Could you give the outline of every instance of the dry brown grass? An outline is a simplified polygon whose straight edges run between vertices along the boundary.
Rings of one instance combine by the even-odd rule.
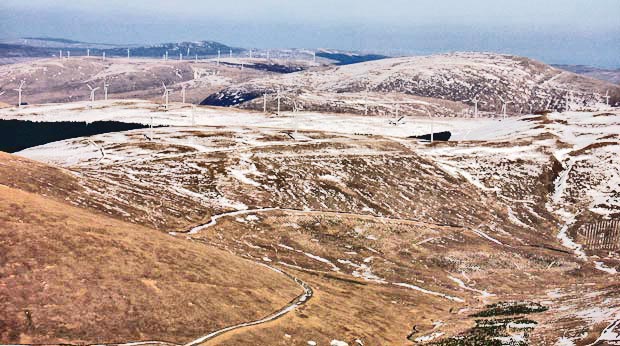
[[[181,342],[229,325],[262,317],[280,308],[301,292],[299,287],[287,278],[261,266],[201,243],[180,239],[143,227],[127,223],[15,188],[7,187],[3,182],[0,186],[0,312],[0,343],[94,343],[152,339]],[[26,190],[34,190],[23,178],[5,177],[5,169],[0,176],[7,180],[21,180]],[[21,166],[21,173],[36,168],[25,165]],[[6,169],[6,155],[0,165]]]

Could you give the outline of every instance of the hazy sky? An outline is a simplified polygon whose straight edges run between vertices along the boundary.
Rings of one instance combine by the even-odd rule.
[[[293,47],[350,49],[399,54],[423,54],[461,50],[499,51],[529,56],[551,63],[578,63],[620,68],[620,0],[376,0],[324,0],[302,1],[270,0],[182,0],[158,1],[136,0],[2,0],[0,4],[0,37],[45,36],[67,38],[91,42],[124,43],[152,43],[188,40],[215,40],[235,46],[263,48]]]

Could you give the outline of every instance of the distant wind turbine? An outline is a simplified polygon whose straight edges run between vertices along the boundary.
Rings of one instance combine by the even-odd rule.
[[[610,105],[609,101],[610,101],[609,91],[607,89],[606,94],[604,97],[606,100],[606,105],[608,106]]]
[[[474,117],[477,118],[478,116],[478,103],[480,102],[478,98],[478,95],[475,95],[475,97],[471,99],[465,100],[463,100],[463,102],[467,102],[470,101],[474,103]]]
[[[281,97],[281,91],[280,87],[278,87],[277,92],[277,115],[280,116]]]
[[[110,85],[109,84],[105,79],[103,84],[104,90],[103,88],[104,92],[104,100],[108,100],[108,89]]]
[[[89,85],[87,83],[87,86],[90,90],[90,98],[91,102],[94,102],[95,100],[95,94],[96,90],[100,89],[98,88],[100,87],[93,88]]]
[[[184,83],[182,86],[182,103],[185,104],[186,102],[186,86]]]
[[[507,104],[511,102],[507,102],[505,99],[498,95],[498,96],[502,103],[501,111],[504,119],[506,118],[507,114]]]
[[[21,108],[22,104],[22,95],[23,87],[26,81],[22,80],[18,88],[13,90],[18,91],[18,107]]]
[[[87,48],[87,57],[91,56],[90,55],[90,49]]]
[[[182,61],[183,59],[183,54],[181,53],[179,53],[179,60]]]
[[[106,57],[106,53],[104,50],[102,53],[102,60],[105,61]]]
[[[62,50],[59,50],[59,58],[62,59],[63,58],[63,54]]]
[[[221,54],[221,50],[218,49],[218,53],[216,63],[218,67],[220,63]]]
[[[162,97],[165,101],[165,109],[168,110],[169,100],[169,93],[173,91],[172,89],[168,89],[164,82],[162,80],[162,83],[164,90]]]
[[[127,52],[127,58],[130,59],[130,50],[128,47]]]
[[[232,58],[233,53],[231,48],[230,50],[229,48],[229,58]]]

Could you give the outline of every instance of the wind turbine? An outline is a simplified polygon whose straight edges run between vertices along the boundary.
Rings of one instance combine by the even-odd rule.
[[[26,81],[22,80],[18,88],[13,90],[18,91],[18,108],[21,108],[22,104],[22,93],[23,87]]]
[[[463,100],[463,102],[467,102],[470,101],[474,103],[474,117],[477,118],[478,116],[478,103],[480,102],[478,98],[478,97],[477,93],[472,99]]]
[[[169,93],[173,91],[172,89],[168,89],[164,82],[162,80],[163,89],[164,87],[164,92],[162,96],[165,100],[165,109],[168,110],[169,98]]]
[[[606,100],[606,105],[609,106],[609,101],[610,99],[609,92],[607,89],[606,94],[604,97]]]
[[[182,61],[183,59],[183,54],[181,53],[179,53],[179,61]]]
[[[87,48],[87,57],[91,56],[90,55],[90,50],[91,49]]]
[[[186,102],[186,86],[184,83],[182,86],[182,103],[185,104]]]
[[[253,55],[253,51],[251,48],[249,51],[249,58],[252,59]]]
[[[277,115],[280,116],[281,97],[281,91],[280,87],[278,87],[277,92]]]
[[[103,51],[102,55],[102,59],[104,62],[106,58],[106,54],[105,51]]]
[[[62,50],[59,50],[59,59],[61,59],[62,61],[63,55]]]
[[[130,59],[130,50],[128,47],[127,52],[127,58]]]
[[[267,91],[265,90],[263,97],[263,112],[266,113],[267,113]]]
[[[71,58],[70,57],[70,51],[67,51],[67,59]]]
[[[232,58],[233,53],[231,48],[230,50],[229,48],[229,58]]]
[[[109,84],[105,79],[103,84],[104,96],[104,100],[108,100],[108,90]]]
[[[168,52],[168,50],[165,51],[165,56],[164,60],[167,61],[168,59],[168,55],[169,57]]]
[[[188,56],[189,58],[190,52],[190,47],[187,48],[187,52],[186,56]]]
[[[87,83],[87,86],[90,90],[91,91],[90,96],[91,102],[94,102],[95,100],[95,93],[97,89],[98,91],[99,87],[93,88],[89,85]]]
[[[317,52],[313,51],[313,62],[316,63],[316,53]]]
[[[507,114],[507,104],[510,102],[505,101],[505,99],[498,95],[499,98],[502,102],[501,112],[502,112],[504,120],[506,118]]]
[[[216,63],[218,67],[220,63],[221,54],[221,50],[218,49],[218,55]]]

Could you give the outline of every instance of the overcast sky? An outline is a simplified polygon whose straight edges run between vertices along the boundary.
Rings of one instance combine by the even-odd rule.
[[[30,36],[60,37],[92,42],[121,43],[152,43],[188,40],[215,40],[235,46],[262,48],[298,47],[315,48],[321,47],[383,52],[393,54],[426,54],[445,51],[468,50],[498,51],[530,56],[551,63],[579,63],[620,68],[620,0],[375,0],[322,0],[304,1],[270,0],[172,0],[168,1],[126,0],[1,0],[0,5],[0,36],[7,38]]]

